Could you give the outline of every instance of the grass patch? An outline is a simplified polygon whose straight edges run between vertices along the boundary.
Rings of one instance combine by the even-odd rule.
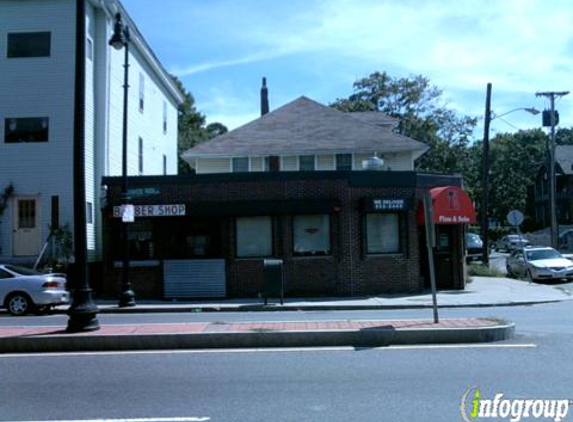
[[[498,270],[487,267],[482,264],[473,263],[468,265],[468,276],[495,277],[505,277],[505,275]]]

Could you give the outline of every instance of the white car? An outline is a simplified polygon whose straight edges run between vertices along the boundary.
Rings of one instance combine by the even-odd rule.
[[[527,247],[529,248],[517,249],[506,259],[506,268],[509,276],[522,276],[532,281],[541,280],[553,280],[566,279],[569,281],[573,280],[573,261],[565,258],[555,249],[548,247]]]
[[[0,306],[4,307],[13,315],[20,316],[33,311],[47,309],[57,305],[69,303],[69,294],[66,290],[66,279],[64,274],[43,274],[30,269],[13,265],[0,264]]]

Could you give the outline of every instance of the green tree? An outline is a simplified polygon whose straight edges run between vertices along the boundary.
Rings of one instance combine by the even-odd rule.
[[[555,136],[557,145],[573,145],[573,128],[562,128],[557,130]]]
[[[194,97],[185,88],[180,80],[176,77],[172,76],[174,82],[184,97],[184,102],[179,106],[178,113],[178,170],[179,174],[192,172],[190,166],[181,158],[183,153],[194,146],[227,132],[227,128],[223,124],[216,122],[205,126],[206,122],[206,117],[196,109]]]
[[[489,192],[489,215],[504,222],[509,211],[516,209],[526,212],[528,193],[528,188],[534,184],[536,176],[540,167],[546,160],[546,153],[547,135],[540,129],[526,131],[521,131],[516,133],[496,135],[492,140],[490,146],[491,168]],[[530,215],[530,219],[534,217]]]
[[[379,111],[400,120],[397,132],[422,142],[429,146],[430,150],[416,163],[419,170],[444,173],[465,173],[469,161],[468,146],[477,120],[466,116],[461,117],[445,106],[442,97],[442,91],[430,83],[429,79],[419,75],[405,78],[393,78],[385,72],[376,72],[354,83],[354,93],[345,99],[337,99],[331,106],[342,111]]]

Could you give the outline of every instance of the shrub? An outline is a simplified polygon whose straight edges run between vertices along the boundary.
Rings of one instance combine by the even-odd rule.
[[[504,277],[504,275],[498,270],[487,267],[482,264],[475,264],[471,263],[473,264],[468,265],[468,276],[495,277]]]

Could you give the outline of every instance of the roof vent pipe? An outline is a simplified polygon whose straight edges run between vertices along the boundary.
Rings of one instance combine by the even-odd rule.
[[[269,113],[269,109],[268,90],[266,84],[266,77],[262,78],[261,99],[261,116],[263,116],[268,113]]]

